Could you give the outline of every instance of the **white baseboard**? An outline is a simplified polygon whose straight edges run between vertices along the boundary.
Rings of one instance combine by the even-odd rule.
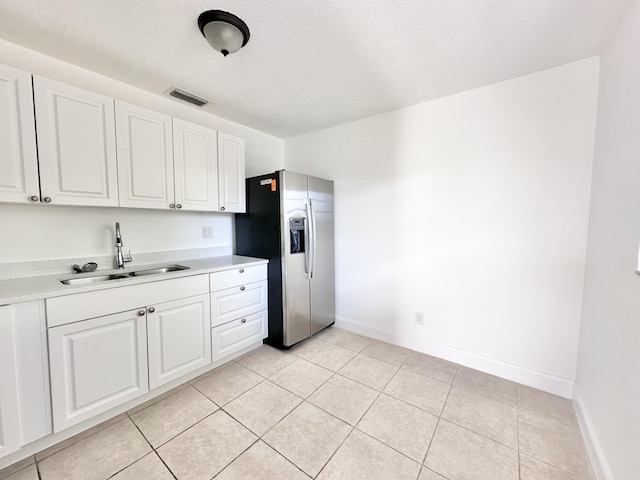
[[[577,387],[574,388],[573,402],[575,411],[585,444],[594,475],[596,480],[613,480],[613,476],[607,462],[603,451],[599,441],[593,424],[591,420],[586,407]]]
[[[459,349],[418,338],[370,326],[349,318],[338,315],[336,319],[336,326],[352,332],[448,360],[459,364],[557,395],[571,399],[573,395],[574,381],[569,379],[534,370],[518,365],[505,362],[476,354]]]

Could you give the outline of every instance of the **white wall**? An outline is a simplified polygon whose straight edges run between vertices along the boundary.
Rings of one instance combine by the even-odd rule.
[[[337,313],[342,325],[570,397],[575,375],[584,267],[598,77],[598,58],[590,59],[284,141],[286,168],[335,180],[336,221]],[[415,311],[425,312],[425,326],[414,325]]]
[[[73,208],[46,206],[22,206],[0,205],[0,263],[109,255],[113,253],[113,243],[107,233],[115,220],[119,220],[123,227],[126,242],[132,253],[223,246],[231,246],[233,241],[232,215],[125,209]],[[194,107],[165,96],[157,95],[0,39],[0,63],[61,81],[204,125],[244,138],[246,142],[246,174],[251,176],[283,168],[284,154],[283,140],[239,124],[199,111]],[[214,226],[214,240],[201,240],[201,226]]]
[[[600,85],[585,285],[576,389],[576,398],[594,442],[594,449],[599,455],[605,479],[630,480],[640,478],[640,332],[640,277],[636,273],[640,235],[640,65],[640,2],[630,2],[630,8],[610,44],[603,53],[601,59]]]

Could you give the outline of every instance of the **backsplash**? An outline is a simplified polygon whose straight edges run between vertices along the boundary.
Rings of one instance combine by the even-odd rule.
[[[233,214],[116,208],[74,207],[27,205],[1,205],[0,210],[0,223],[2,230],[0,237],[0,276],[7,277],[1,272],[7,269],[5,264],[62,260],[65,266],[86,259],[99,262],[101,269],[105,261],[95,260],[101,257],[113,257],[115,253],[115,222],[120,222],[125,254],[130,250],[135,262],[140,260],[140,254],[147,253],[201,249],[220,249],[231,252],[233,248]],[[210,227],[212,238],[202,239],[202,227]]]

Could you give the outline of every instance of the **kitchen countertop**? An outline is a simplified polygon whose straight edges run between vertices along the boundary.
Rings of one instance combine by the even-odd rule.
[[[254,265],[266,264],[269,260],[243,256],[232,255],[173,261],[169,259],[161,263],[151,263],[147,264],[137,263],[124,269],[99,270],[94,272],[79,274],[61,273],[38,276],[0,280],[0,306],[27,301],[92,291],[122,287],[132,285],[146,283],[221,271],[240,266],[248,267]],[[128,272],[156,268],[168,265],[181,265],[190,269],[140,277],[133,277],[81,285],[63,285],[60,280]]]

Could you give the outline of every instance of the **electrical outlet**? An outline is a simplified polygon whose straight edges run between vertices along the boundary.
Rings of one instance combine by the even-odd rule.
[[[415,323],[418,325],[424,325],[424,313],[422,312],[416,312],[415,315]]]
[[[209,226],[203,226],[201,230],[201,235],[202,239],[212,239],[213,237],[213,227]]]

